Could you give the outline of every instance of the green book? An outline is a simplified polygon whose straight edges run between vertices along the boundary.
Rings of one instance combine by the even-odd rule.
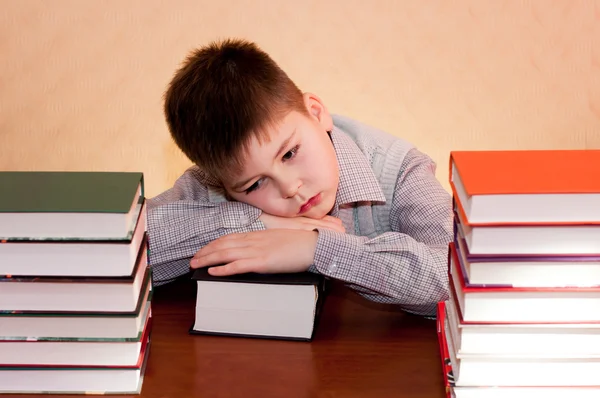
[[[143,174],[139,172],[83,172],[77,171],[55,172],[0,172],[0,239],[5,240],[126,240],[131,239],[144,198],[144,187]]]

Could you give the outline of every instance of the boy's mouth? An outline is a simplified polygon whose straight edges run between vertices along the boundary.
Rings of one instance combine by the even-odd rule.
[[[313,207],[318,205],[321,201],[321,194],[319,193],[311,198],[304,204],[300,207],[299,214],[302,214],[307,212]]]

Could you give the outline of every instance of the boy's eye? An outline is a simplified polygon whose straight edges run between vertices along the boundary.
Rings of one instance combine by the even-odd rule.
[[[295,156],[298,150],[298,146],[296,146],[290,150],[283,155],[282,160],[287,161],[285,160],[289,160]]]
[[[244,191],[247,195],[248,194],[253,191],[259,188],[262,183],[262,179],[259,179],[248,188]]]

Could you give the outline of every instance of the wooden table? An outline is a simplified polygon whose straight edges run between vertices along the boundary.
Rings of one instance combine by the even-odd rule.
[[[340,285],[334,284],[325,304],[319,326],[312,342],[297,342],[212,336],[189,335],[188,331],[193,320],[195,285],[189,279],[156,288],[153,300],[154,324],[150,355],[142,390],[141,397],[163,398],[218,397],[270,398],[361,397],[445,398],[437,339],[435,321],[404,314],[390,307],[372,304]],[[19,398],[28,397],[24,395],[12,395]]]

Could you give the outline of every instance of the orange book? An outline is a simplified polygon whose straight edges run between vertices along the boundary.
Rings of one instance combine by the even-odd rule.
[[[453,151],[450,155],[450,183],[458,209],[468,225],[561,224],[600,224],[600,150],[514,150],[512,151]]]

